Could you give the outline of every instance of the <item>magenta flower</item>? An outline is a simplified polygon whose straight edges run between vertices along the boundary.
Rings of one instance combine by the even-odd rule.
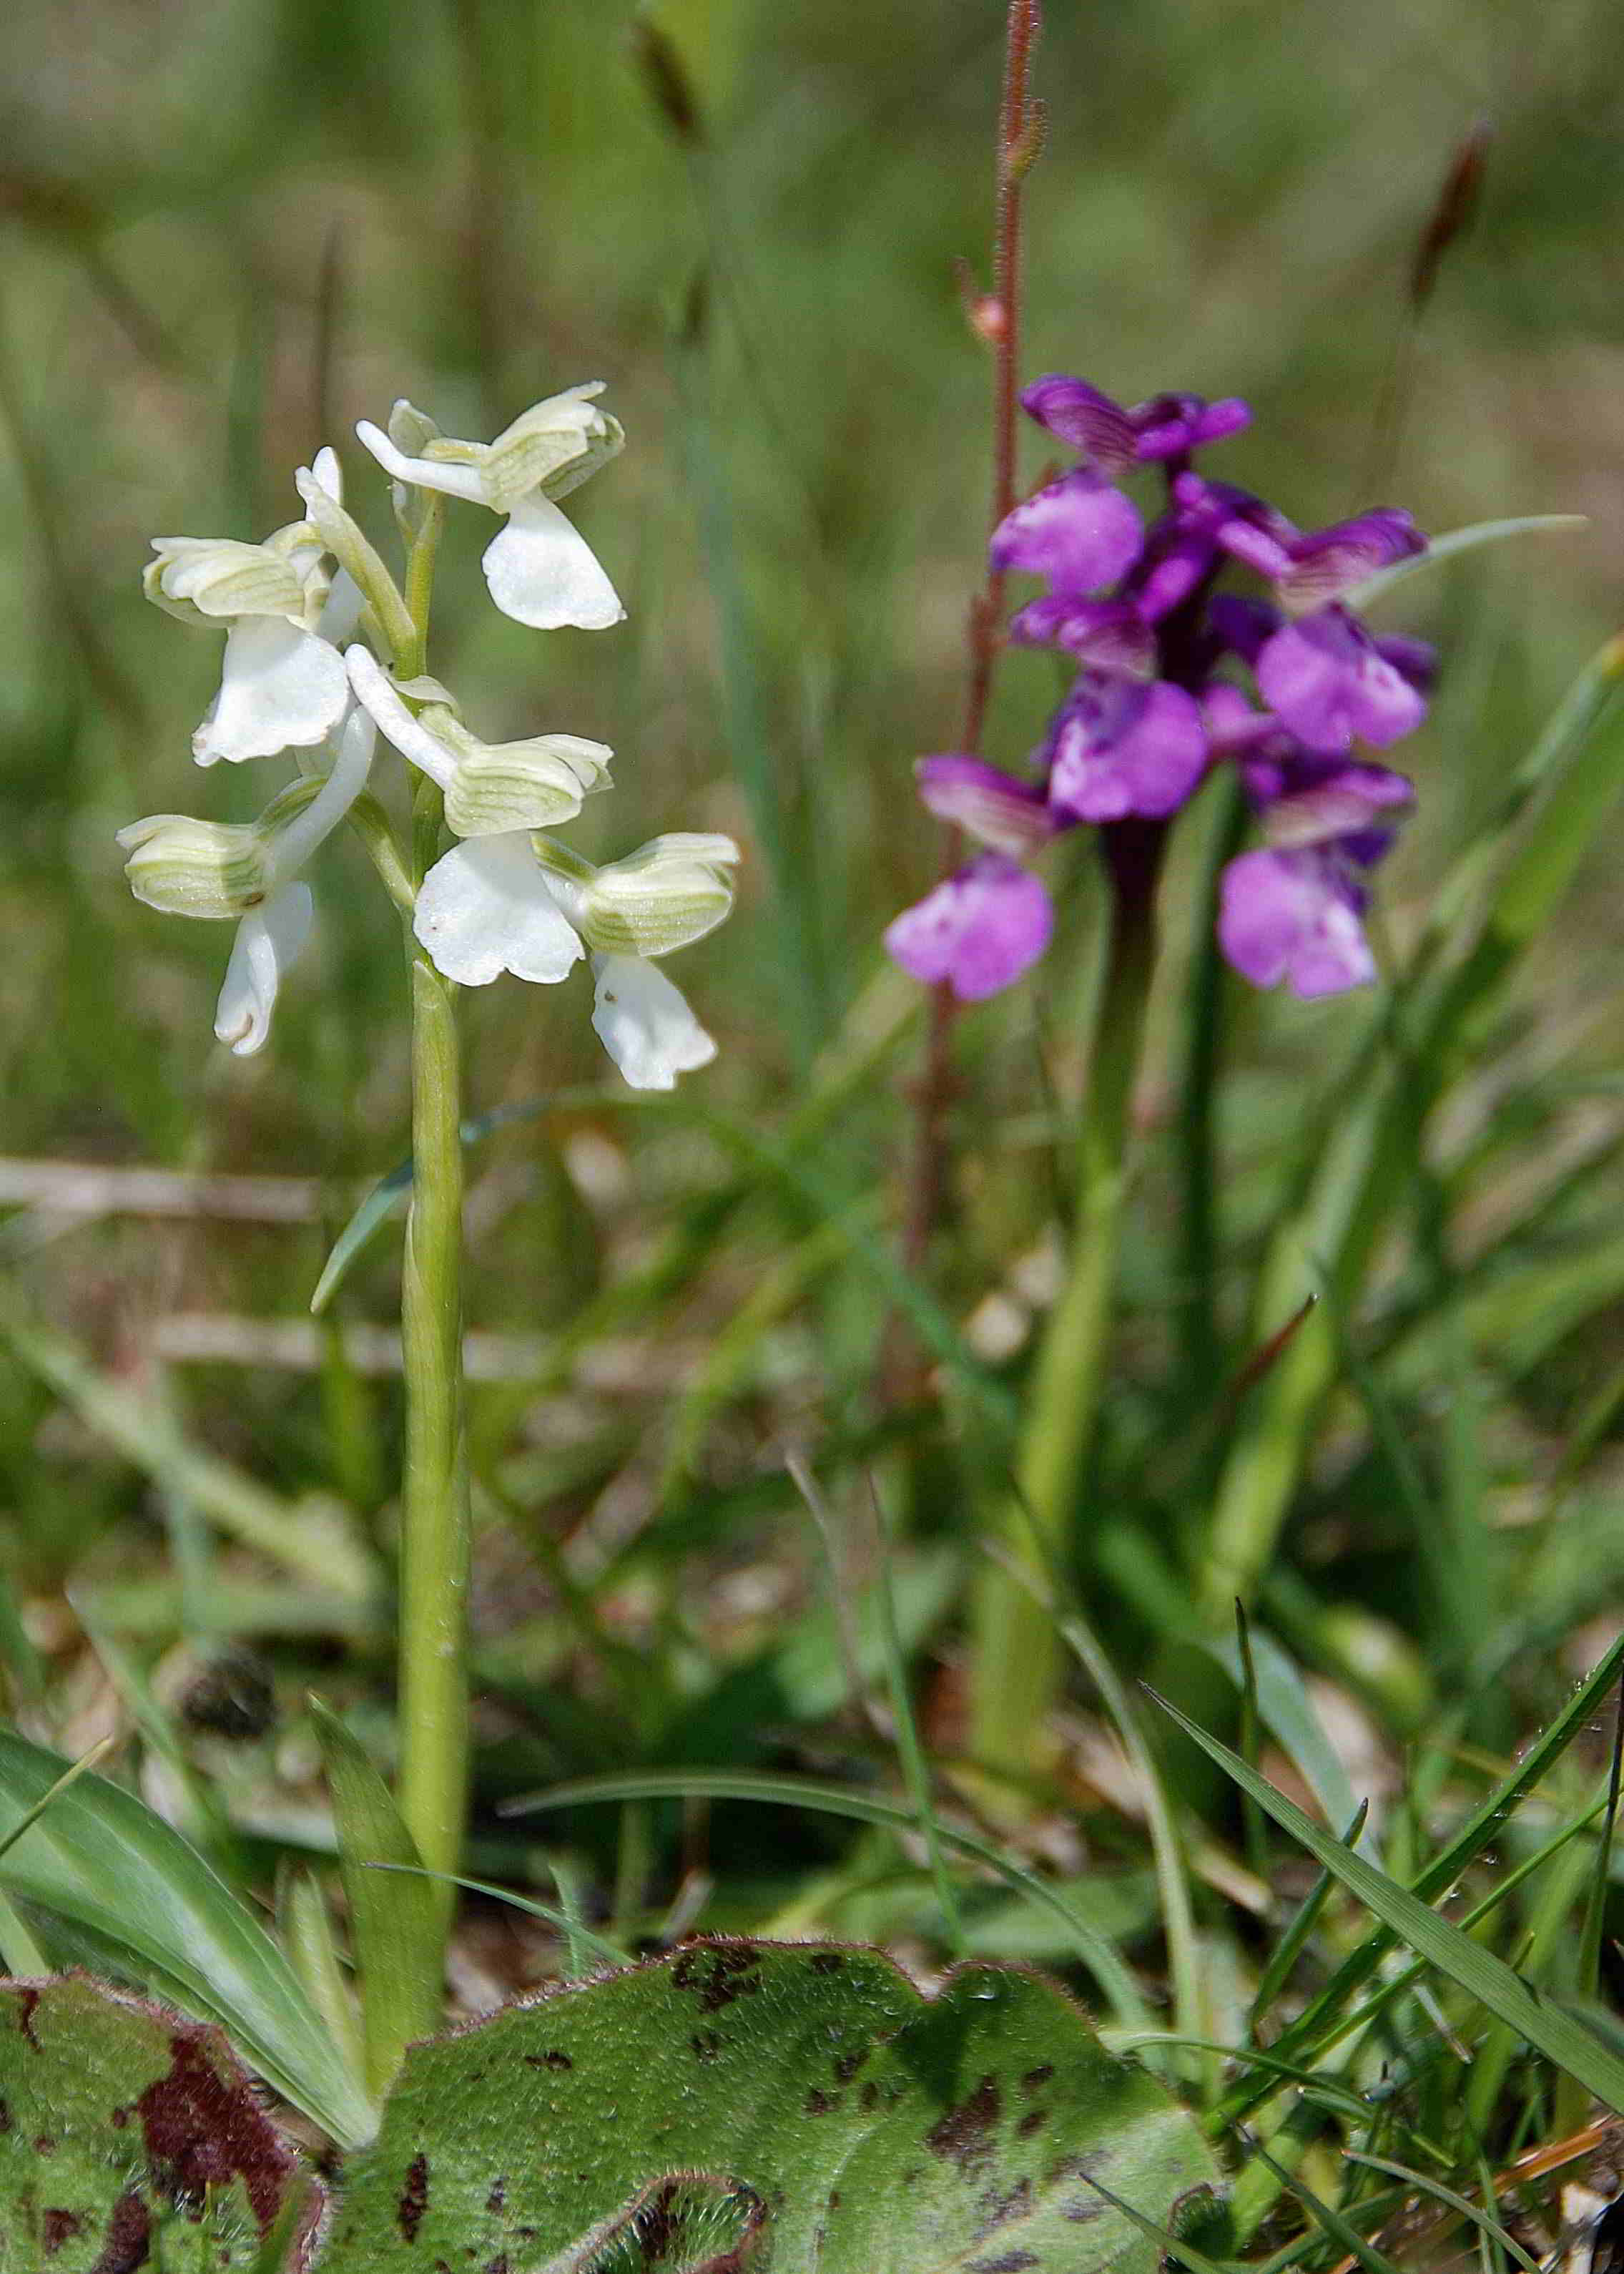
[[[1347,604],[1366,578],[1425,547],[1408,513],[1385,507],[1307,532],[1255,493],[1194,472],[1192,456],[1249,424],[1244,403],[1170,392],[1127,408],[1082,380],[1051,373],[1022,393],[1028,415],[1079,456],[1079,464],[1014,508],[992,535],[991,566],[1042,576],[1049,589],[1012,614],[1009,643],[1060,650],[1080,666],[1037,752],[1041,780],[1024,781],[965,753],[929,757],[917,769],[922,802],[990,849],[895,921],[885,936],[891,953],[914,974],[975,1000],[1019,978],[1044,951],[1054,921],[1046,891],[1025,868],[1052,836],[1082,825],[1144,829],[1177,815],[1215,764],[1237,766],[1266,841],[1229,864],[1222,882],[1219,937],[1225,956],[1253,983],[1320,996],[1369,981],[1375,969],[1362,925],[1370,878],[1413,791],[1406,777],[1354,755],[1356,743],[1385,749],[1422,723],[1432,671],[1432,651],[1418,641],[1375,637]],[[1148,526],[1117,481],[1151,464],[1162,471],[1166,508]],[[1217,589],[1235,571],[1262,581],[1267,596]],[[1260,701],[1226,677],[1240,668]]]
[[[1357,737],[1382,749],[1412,733],[1425,716],[1425,697],[1399,664],[1389,658],[1356,615],[1337,603],[1283,626],[1263,643],[1254,666],[1259,690],[1277,717],[1310,748],[1325,752],[1347,752]]]
[[[1068,819],[1103,824],[1133,816],[1161,818],[1177,811],[1193,793],[1207,766],[1207,747],[1199,706],[1189,691],[1164,681],[1143,681],[1116,672],[1087,668],[1056,716],[1048,746],[1049,803]]]
[[[961,1001],[982,1000],[1018,980],[1042,954],[1052,933],[1054,911],[1042,882],[1004,855],[985,853],[893,921],[883,936],[888,952],[914,976],[927,983],[946,982]]]
[[[1048,576],[1056,587],[1071,593],[1086,593],[1118,579],[1139,555],[1143,523],[1131,499],[1090,470],[1079,468],[1015,507],[995,531],[989,546],[992,566]]]
[[[1267,990],[1286,980],[1294,994],[1307,999],[1335,993],[1370,982],[1376,970],[1361,922],[1368,898],[1352,864],[1332,846],[1290,850],[1257,850],[1242,855],[1227,865],[1221,884],[1218,937],[1225,958],[1254,985]]]

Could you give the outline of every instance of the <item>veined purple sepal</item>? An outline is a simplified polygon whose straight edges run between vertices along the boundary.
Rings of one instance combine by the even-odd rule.
[[[961,827],[982,844],[1007,855],[1020,856],[1036,851],[1056,833],[1057,824],[1040,787],[1022,781],[973,757],[962,754],[938,754],[918,760],[915,771],[921,802],[936,817]]]
[[[1136,606],[1126,601],[1094,600],[1058,591],[1026,604],[1011,619],[1007,635],[1012,644],[1056,647],[1089,664],[1147,676],[1154,661],[1154,631]]]
[[[1207,746],[1199,706],[1186,690],[1165,681],[1141,681],[1119,673],[1085,670],[1056,718],[1049,741],[1050,803],[1069,817],[1096,824],[1131,817],[1163,817],[1177,810],[1192,794],[1207,769]]]
[[[927,983],[946,983],[961,1001],[981,1001],[1013,983],[1042,955],[1053,930],[1053,909],[1042,881],[1002,854],[987,852],[891,922],[883,937],[888,953],[913,976]]]
[[[1144,527],[1132,501],[1091,469],[1075,470],[1016,506],[992,534],[989,558],[994,570],[1014,570],[1046,576],[1058,591],[1088,593],[1121,577],[1139,555]]]
[[[1138,438],[1130,414],[1110,397],[1079,379],[1050,373],[1022,389],[1019,401],[1028,415],[1058,439],[1082,454],[1091,464],[1108,475],[1123,472],[1134,463],[1138,452]]]
[[[1426,540],[1408,512],[1395,508],[1376,508],[1357,516],[1296,538],[1289,546],[1290,563],[1274,579],[1282,601],[1293,614],[1316,609],[1338,599],[1380,569],[1426,551]]]

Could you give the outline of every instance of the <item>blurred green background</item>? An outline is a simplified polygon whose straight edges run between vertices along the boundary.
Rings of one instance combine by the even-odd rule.
[[[965,320],[957,262],[986,278],[1002,17],[990,0],[665,0],[648,20],[605,0],[313,5],[311,0],[19,0],[0,105],[0,677],[1,1148],[14,1158],[316,1175],[342,1194],[401,1156],[406,1103],[404,1001],[396,927],[352,843],[324,855],[320,945],[288,986],[267,1053],[233,1061],[208,1033],[228,933],[136,907],[122,883],[114,829],[155,809],[253,813],[279,769],[193,770],[187,739],[215,683],[218,647],[144,605],[138,581],[152,532],[260,536],[296,513],[292,469],[336,441],[361,518],[385,542],[387,507],[351,429],[407,394],[454,433],[490,435],[539,395],[596,375],[629,435],[626,456],[579,497],[579,518],[628,605],[626,627],[537,638],[494,614],[474,568],[485,516],[453,515],[432,660],[487,737],[555,727],[613,743],[618,788],[587,817],[586,848],[620,851],[668,826],[730,828],[748,847],[741,913],[678,971],[724,1050],[688,1096],[778,1127],[819,1050],[906,1005],[877,947],[883,922],[935,873],[936,832],[912,800],[911,759],[954,738],[989,493],[987,353]],[[1424,804],[1386,892],[1393,938],[1413,937],[1444,859],[1488,811],[1559,692],[1617,620],[1624,545],[1624,193],[1616,25],[1595,0],[1372,0],[1357,12],[1241,0],[1150,0],[1130,10],[1051,0],[1037,73],[1050,132],[1029,184],[1026,373],[1074,369],[1130,400],[1170,386],[1250,397],[1256,423],[1214,463],[1310,525],[1380,497],[1435,531],[1501,514],[1582,511],[1589,529],[1478,554],[1410,586],[1388,617],[1440,641],[1446,664],[1432,722],[1406,750]],[[673,1284],[569,1405],[480,1392],[485,1449],[530,1449],[520,1495],[538,1540],[582,1515],[743,1559],[755,1501],[672,1501],[671,1475],[730,1487],[774,1466],[781,1437],[862,1424],[886,1304],[872,1276],[845,1274],[804,1193]],[[317,1344],[318,1369],[231,1362],[231,1321],[297,1321],[346,1199],[290,1227],[16,1213],[4,1234],[18,1290],[145,1394],[173,1397],[205,1440],[289,1489],[323,1486],[374,1510],[389,1494],[394,1394]],[[508,1130],[478,1156],[471,1312],[477,1327],[544,1331],[645,1260],[673,1208],[703,1202],[726,1165],[713,1131],[590,1106]],[[1613,1139],[1621,925],[1605,843],[1521,989],[1459,1141],[1558,1067],[1575,1102],[1527,1109],[1538,1160],[1498,1152],[1464,1199],[1479,1246],[1514,1231],[1545,1167]],[[965,1314],[1042,1241],[1052,1083],[1071,1078],[1076,959],[1061,953],[1035,985],[964,1022],[957,1224],[937,1272]],[[49,1591],[92,1549],[140,1564],[154,1538],[133,1474],[20,1369],[4,1374],[0,1505],[26,1592]],[[1237,1331],[1283,1135],[1361,1024],[1358,1006],[1259,1001],[1232,989],[1222,1141],[1233,1239],[1219,1300]],[[472,1111],[611,1078],[588,1028],[583,993],[502,983],[467,999]],[[821,1188],[884,1221],[894,1195],[918,1023],[882,1058],[823,1151]],[[1566,1313],[1555,1374],[1521,1370],[1494,1430],[1558,1429],[1616,1338],[1617,1269]],[[1492,128],[1483,202],[1412,337],[1406,280],[1453,154],[1479,121]],[[1166,1189],[1153,1162],[1132,1256],[1127,1372],[1159,1360]],[[1001,670],[989,749],[1019,759],[1056,692],[1049,659],[1016,655]],[[669,1399],[748,1295],[758,1314],[672,1456]],[[1571,1254],[1613,1225],[1619,1191],[1608,1153],[1556,1230]],[[346,1317],[388,1325],[395,1262],[380,1241],[350,1281]],[[162,1324],[201,1318],[201,1358],[163,1376]],[[1067,938],[1086,940],[1093,904],[1079,881]]]

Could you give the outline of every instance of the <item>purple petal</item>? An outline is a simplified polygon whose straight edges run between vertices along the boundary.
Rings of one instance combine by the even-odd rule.
[[[996,570],[1015,569],[1046,576],[1059,589],[1082,594],[1117,580],[1139,556],[1143,527],[1138,510],[1124,494],[1089,470],[1079,469],[1018,505],[993,533],[989,551],[990,564]]]
[[[1378,638],[1375,643],[1379,653],[1423,695],[1429,694],[1436,676],[1437,651],[1429,642],[1401,636],[1387,636]]]
[[[1294,523],[1254,494],[1229,484],[1212,482],[1188,471],[1176,478],[1173,489],[1177,511],[1184,527],[1204,532],[1214,544],[1259,574],[1274,580],[1289,569],[1292,560],[1291,546],[1300,535]]]
[[[1069,446],[1080,451],[1094,466],[1110,474],[1124,471],[1135,462],[1137,433],[1128,414],[1111,398],[1080,380],[1060,374],[1047,374],[1023,389],[1019,400],[1029,416]]]
[[[1137,406],[1128,414],[1137,435],[1137,455],[1141,461],[1157,461],[1185,455],[1196,448],[1222,440],[1246,427],[1252,419],[1249,406],[1238,398],[1228,398],[1210,404],[1198,395],[1169,393]]]
[[[1372,981],[1376,968],[1362,926],[1364,895],[1333,855],[1320,850],[1249,852],[1227,864],[1221,883],[1218,936],[1224,956],[1252,985],[1271,988],[1284,981],[1304,999],[1335,993]]]
[[[1086,662],[1144,674],[1154,661],[1154,644],[1153,630],[1137,607],[1128,602],[1093,601],[1062,591],[1039,599],[1024,606],[1011,621],[1008,637],[1014,645],[1057,646]]]
[[[1309,760],[1295,767],[1277,768],[1275,787],[1260,800],[1252,768],[1246,770],[1247,787],[1256,802],[1265,804],[1264,828],[1270,845],[1280,849],[1373,835],[1382,841],[1369,857],[1357,851],[1351,855],[1366,866],[1384,850],[1391,832],[1372,830],[1375,817],[1410,807],[1415,793],[1409,778],[1385,767],[1364,763]]]
[[[981,842],[1012,856],[1028,854],[1049,840],[1056,828],[1042,791],[974,757],[959,754],[942,754],[920,759],[915,769],[921,801],[935,816],[962,827]]]
[[[1280,611],[1266,602],[1227,593],[1215,596],[1211,604],[1208,619],[1222,646],[1240,657],[1248,666],[1255,667],[1257,657],[1265,641],[1280,628],[1284,620]]]
[[[1018,980],[1042,955],[1053,929],[1053,911],[1042,882],[1001,855],[989,853],[945,882],[891,922],[883,941],[891,956],[914,976],[929,983],[946,981],[960,1000],[981,1000]]]
[[[1426,541],[1408,513],[1396,508],[1380,508],[1297,538],[1289,545],[1290,564],[1275,579],[1282,599],[1296,611],[1317,608],[1335,600],[1384,567],[1426,550]]]
[[[1200,698],[1204,726],[1212,751],[1218,756],[1244,755],[1282,735],[1282,731],[1271,713],[1257,709],[1241,689],[1222,682],[1210,682]]]
[[[1133,602],[1145,620],[1155,623],[1186,599],[1207,576],[1215,557],[1215,546],[1210,533],[1197,528],[1186,528],[1165,518],[1151,531],[1132,584]]]
[[[1266,642],[1256,660],[1256,677],[1266,701],[1285,725],[1313,750],[1338,755],[1348,750],[1356,736],[1380,748],[1396,742],[1418,727],[1425,714],[1425,700],[1395,665],[1385,658],[1357,618],[1335,605],[1284,627]]]
[[[1056,718],[1051,737],[1050,802],[1079,820],[1099,823],[1131,816],[1163,817],[1178,810],[1198,787],[1207,765],[1207,747],[1199,705],[1186,690],[1164,681],[1143,682],[1119,674],[1085,670]]]

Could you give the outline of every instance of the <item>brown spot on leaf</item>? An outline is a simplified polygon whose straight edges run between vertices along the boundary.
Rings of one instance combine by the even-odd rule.
[[[689,2041],[694,2054],[701,2062],[709,2062],[717,2059],[724,2049],[724,2041],[719,2033],[714,2030],[703,2030],[694,2034]]]
[[[488,2262],[484,2270],[484,2274],[509,2274],[509,2258],[505,2251]]]
[[[696,1992],[702,2014],[721,2011],[742,1996],[758,1994],[762,1986],[758,1973],[761,1954],[749,1946],[696,1943],[685,1948],[675,1962],[670,1978],[674,1990]]]
[[[1026,2270],[1039,2266],[1041,2263],[1036,2254],[1024,2248],[1019,2248],[991,2256],[982,2257],[968,2262],[967,2274],[1026,2274]]]
[[[937,2156],[967,2174],[990,2163],[994,2151],[992,2135],[1001,2113],[1002,2098],[995,2076],[986,2074],[964,2101],[950,2108],[925,2136],[925,2144]]]
[[[396,2210],[397,2223],[404,2239],[409,2245],[413,2243],[429,2202],[429,2165],[426,2154],[420,2151],[409,2165]]]
[[[838,2082],[844,2085],[850,2083],[868,2056],[868,2048],[861,2048],[837,2058],[833,2064],[833,2073]]]
[[[159,2185],[176,2204],[192,2216],[199,2218],[209,2188],[240,2180],[262,2233],[272,2225],[292,2168],[292,2157],[278,2138],[241,2073],[223,2073],[216,2064],[210,2032],[196,2028],[175,2030],[170,2038],[171,2067],[168,2074],[147,2087],[136,2103],[143,2128],[148,2161]]]
[[[505,2207],[506,2195],[506,2176],[499,2176],[493,2182],[487,2195],[485,2206],[486,2211],[493,2216],[500,2213]]]
[[[135,2111],[133,2104],[126,2104],[114,2108],[110,2112],[109,2121],[115,2129],[123,2129],[127,2127]]]
[[[58,2143],[56,2136],[47,2134],[42,2134],[35,2136],[32,2143],[35,2154],[43,2157],[53,2156],[56,2151]]]
[[[988,2188],[977,2201],[978,2218],[977,2240],[981,2239],[1012,2218],[1029,2214],[1033,2207],[1033,2187],[1030,2180],[1023,2176],[1007,2189],[1001,2189],[995,2184]]]
[[[860,2107],[864,2113],[871,2113],[876,2105],[879,2098],[879,2088],[874,2081],[864,2082],[860,2094]]]
[[[527,2053],[523,2057],[526,2065],[538,2069],[544,2068],[560,2072],[573,2070],[574,2063],[571,2057],[560,2050],[550,2050],[539,2055]]]
[[[3,2096],[0,2096],[0,2135],[8,2134],[12,2128],[12,2120],[8,2104]]]
[[[1023,2074],[1020,2080],[1020,2090],[1025,2097],[1030,2097],[1052,2079],[1055,2072],[1052,2065],[1044,2064],[1034,2067]]]
[[[810,1961],[811,1970],[821,1975],[829,1975],[841,1970],[845,1963],[843,1954],[832,1951],[818,1952]]]
[[[1040,2107],[1029,2111],[1021,2117],[1016,2127],[1019,2138],[1031,2138],[1048,2121],[1048,2112]]]
[[[837,2111],[840,2105],[839,2096],[825,2094],[821,2089],[814,2087],[808,2091],[805,2104],[805,2112],[810,2116],[817,2116]]]
[[[147,2207],[139,2196],[130,2191],[120,2197],[114,2209],[103,2248],[88,2274],[135,2274],[148,2264],[151,2239],[151,2219]]]
[[[65,2209],[47,2207],[42,2215],[41,2237],[45,2256],[53,2257],[64,2244],[81,2233],[83,2222],[78,2215]]]
[[[34,2031],[34,2018],[42,1993],[37,1987],[23,1986],[18,1990],[18,2028],[35,2053],[42,2053],[43,2050]]]

